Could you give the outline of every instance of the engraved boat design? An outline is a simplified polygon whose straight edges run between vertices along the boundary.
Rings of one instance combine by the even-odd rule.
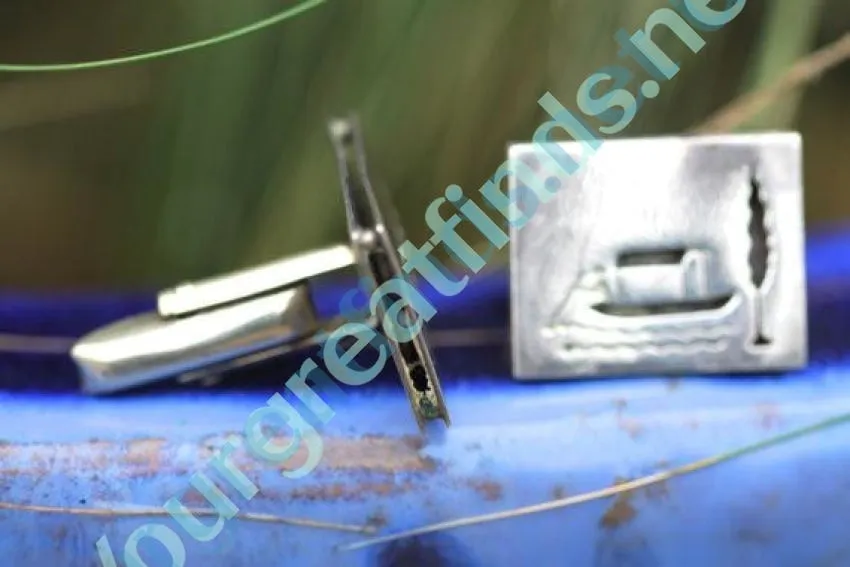
[[[712,269],[713,254],[702,249],[668,251],[631,252],[620,255],[615,265],[588,271],[580,275],[568,298],[544,332],[544,337],[566,339],[571,346],[633,346],[670,343],[683,344],[699,341],[716,341],[733,334],[728,319],[743,303],[741,295],[718,282]]]

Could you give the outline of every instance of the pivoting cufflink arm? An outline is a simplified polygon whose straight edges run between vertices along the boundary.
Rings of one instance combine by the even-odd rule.
[[[158,294],[156,311],[124,319],[91,332],[74,344],[71,354],[80,370],[83,390],[95,394],[117,392],[170,378],[194,380],[316,344],[342,320],[320,320],[310,295],[310,281],[353,266],[375,289],[403,275],[396,247],[403,239],[390,204],[380,199],[367,174],[364,145],[355,119],[332,120],[329,129],[339,168],[349,230],[349,243],[336,245],[205,280],[182,284]],[[418,423],[440,418],[449,423],[448,413],[424,331],[403,342],[395,339],[390,332],[385,337]],[[381,328],[390,308],[385,298],[376,304],[375,316],[365,323]],[[404,306],[407,317],[415,317],[415,312]]]

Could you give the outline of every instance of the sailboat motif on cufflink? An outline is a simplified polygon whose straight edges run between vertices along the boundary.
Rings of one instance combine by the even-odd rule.
[[[510,185],[525,209],[535,208],[523,226],[512,226],[511,273],[512,352],[514,375],[520,379],[561,378],[626,374],[768,372],[800,368],[807,363],[807,336],[801,148],[801,137],[794,133],[759,134],[610,140],[594,151],[581,142],[513,145],[508,151],[513,173]],[[558,169],[556,157],[584,164],[572,176]],[[539,179],[546,179],[552,195],[532,190]]]

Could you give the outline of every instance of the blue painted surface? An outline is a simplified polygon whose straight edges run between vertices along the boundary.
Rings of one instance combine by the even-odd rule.
[[[548,384],[516,384],[507,379],[507,346],[439,351],[437,356],[454,422],[450,429],[421,442],[399,385],[389,376],[331,401],[337,414],[323,430],[326,458],[314,474],[295,481],[242,453],[236,461],[261,489],[250,502],[228,491],[241,510],[356,524],[378,519],[387,522],[381,533],[474,514],[496,511],[608,486],[620,478],[633,478],[746,444],[850,410],[850,231],[813,236],[808,252],[812,365],[805,371],[779,377],[647,378]],[[333,546],[358,540],[362,536],[297,527],[261,525],[232,520],[212,543],[187,543],[188,565],[498,566],[513,565],[621,567],[744,566],[850,566],[850,447],[850,426],[837,428],[636,493],[629,499],[599,501],[564,510],[460,529],[395,546],[340,553]],[[121,398],[89,399],[74,394],[74,375],[66,360],[6,356],[0,367],[0,493],[4,502],[99,508],[103,504],[158,506],[186,489],[191,473],[205,469],[215,448],[281,385],[302,360],[283,361],[234,376],[225,387],[204,391],[165,387]],[[0,510],[0,552],[9,565],[98,565],[93,544],[104,533],[118,554],[132,530],[150,520],[50,515]],[[78,332],[146,306],[150,299],[8,297],[0,305],[2,331]],[[505,277],[491,276],[442,306],[435,327],[506,324]],[[188,492],[186,503],[202,504]],[[331,291],[321,301],[332,306]]]

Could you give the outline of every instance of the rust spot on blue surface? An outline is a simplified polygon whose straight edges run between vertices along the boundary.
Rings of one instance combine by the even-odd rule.
[[[321,484],[293,489],[287,493],[288,497],[293,500],[320,501],[360,501],[378,497],[398,496],[412,491],[417,487],[411,482],[397,483],[390,479],[384,482],[362,482],[356,483],[342,482],[326,484]]]
[[[501,499],[503,495],[503,489],[502,485],[492,480],[483,480],[473,479],[469,481],[469,486],[481,495],[485,500],[492,501],[497,501]]]
[[[162,462],[163,451],[167,441],[160,438],[145,438],[131,441],[126,444],[126,453],[123,461],[133,466],[136,471],[135,476],[152,476],[158,474],[162,467]]]
[[[188,474],[206,466],[218,447],[234,434],[225,433],[220,436],[209,437],[196,442],[173,442],[160,438],[143,438],[120,442],[92,440],[75,443],[40,443],[0,445],[0,475],[40,476],[48,473],[73,475],[77,478],[92,478],[97,473],[109,468],[111,478],[138,478],[160,475]],[[375,473],[432,473],[440,469],[441,464],[432,458],[420,454],[423,444],[421,438],[410,436],[399,437],[366,436],[357,438],[323,438],[324,449],[319,471],[359,471]],[[234,452],[233,461],[242,471],[251,472],[272,470],[276,467],[257,459],[244,450]],[[292,468],[306,458],[306,449],[301,449],[284,468]],[[289,440],[284,438],[274,438],[275,443],[286,444]]]
[[[637,515],[637,511],[632,504],[633,495],[632,491],[627,491],[616,496],[613,503],[600,519],[599,526],[608,529],[614,529],[618,528],[634,519]],[[613,486],[617,486],[627,482],[628,479],[616,478]]]
[[[615,500],[611,507],[605,513],[600,520],[600,526],[609,529],[615,529],[633,520],[637,515],[637,511],[630,502],[630,498],[620,495]]]

